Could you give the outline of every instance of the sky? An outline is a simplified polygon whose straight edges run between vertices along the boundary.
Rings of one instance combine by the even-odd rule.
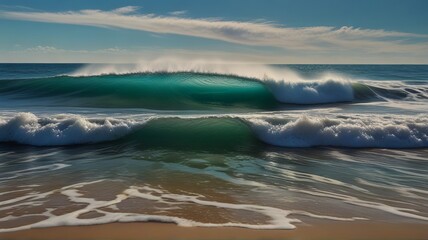
[[[0,62],[37,62],[132,63],[144,60],[171,57],[182,59],[190,59],[226,62],[304,64],[308,63],[335,64],[355,63],[362,64],[428,64],[428,0],[301,0],[297,1],[279,0],[168,0],[106,0],[102,1],[72,0],[57,1],[51,0],[1,0],[0,5]]]

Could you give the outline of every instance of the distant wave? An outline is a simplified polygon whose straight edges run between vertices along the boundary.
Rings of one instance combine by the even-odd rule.
[[[387,81],[355,80],[348,76],[338,73],[329,72],[321,73],[313,78],[307,78],[303,77],[296,72],[288,68],[283,67],[279,68],[269,65],[254,64],[212,63],[204,61],[194,61],[188,62],[181,59],[160,59],[128,65],[94,64],[87,65],[68,75],[77,77],[88,76],[123,75],[165,73],[173,74],[180,73],[187,73],[202,74],[207,76],[214,75],[237,77],[246,80],[251,80],[259,82],[265,86],[274,96],[276,100],[283,103],[298,104],[313,104],[358,101],[376,99],[407,99],[409,100],[428,99],[428,87],[426,83],[408,84],[398,81]]]
[[[318,104],[348,102],[363,102],[397,100],[424,101],[428,99],[428,86],[424,84],[406,84],[401,82],[383,81],[363,81],[347,80],[342,77],[328,74],[315,79],[304,79],[290,76],[281,80],[268,77],[258,79],[232,75],[208,73],[184,72],[167,73],[163,72],[155,73],[140,73],[121,75],[110,75],[79,77],[62,76],[49,78],[10,80],[2,80],[0,87],[0,93],[2,97],[14,100],[27,99],[44,100],[50,104],[63,106],[122,108],[140,108],[164,110],[201,109],[229,108],[260,109],[275,109],[285,104]]]
[[[283,103],[300,104],[314,104],[352,101],[354,99],[353,92],[352,83],[344,77],[336,74],[326,74],[317,79],[305,79],[290,69],[278,69],[271,66],[252,64],[248,65],[226,64],[215,64],[195,61],[190,63],[174,61],[157,61],[131,65],[89,65],[78,70],[69,76],[83,76],[116,75],[158,73],[188,73],[211,74],[243,78],[249,80],[257,81],[266,86],[269,91],[273,94],[276,100]]]
[[[0,142],[11,142],[39,146],[51,146],[96,143],[117,140],[141,143],[146,147],[159,145],[163,147],[198,148],[215,147],[219,148],[230,147],[242,148],[260,141],[276,146],[287,147],[302,147],[325,146],[361,148],[407,148],[428,147],[428,115],[412,116],[390,115],[385,116],[373,115],[330,115],[326,116],[288,115],[273,118],[268,116],[257,117],[224,115],[200,117],[142,117],[133,119],[93,118],[87,118],[77,115],[62,115],[47,117],[38,117],[31,113],[20,113],[13,117],[0,119]]]

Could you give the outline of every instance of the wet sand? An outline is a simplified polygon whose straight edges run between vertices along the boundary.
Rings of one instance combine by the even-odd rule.
[[[125,239],[129,240],[138,239],[240,239],[294,239],[303,240],[308,239],[315,240],[320,239],[339,240],[353,240],[357,239],[364,240],[398,239],[409,240],[424,240],[428,239],[428,224],[418,224],[362,223],[318,224],[314,226],[299,226],[293,230],[258,230],[239,228],[226,228],[180,227],[173,224],[159,223],[113,223],[107,224],[87,226],[75,226],[57,227],[34,229],[5,233],[0,233],[0,239],[26,239],[30,240],[83,239],[93,240],[98,239],[107,239],[114,240]]]

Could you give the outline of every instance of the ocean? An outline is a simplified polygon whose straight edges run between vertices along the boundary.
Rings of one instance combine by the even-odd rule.
[[[213,64],[196,62],[192,63],[98,64],[0,64],[0,232],[6,232],[41,227],[148,221],[176,223],[181,226],[231,226],[258,229],[292,229],[301,225],[325,222],[363,221],[405,223],[428,222],[428,65],[291,65]]]

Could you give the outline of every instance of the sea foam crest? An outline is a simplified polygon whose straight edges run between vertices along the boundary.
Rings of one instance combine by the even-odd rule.
[[[316,104],[329,103],[353,101],[354,97],[354,91],[350,82],[331,78],[327,78],[314,81],[306,80],[284,81],[279,81],[271,79],[265,80],[267,86],[277,100],[284,103],[305,104]]]
[[[138,125],[135,121],[127,120],[110,119],[108,118],[99,120],[93,119],[89,119],[76,115],[61,115],[53,117],[40,118],[31,113],[20,113],[9,119],[0,119],[0,142],[13,142],[38,146],[67,145],[74,144],[93,143],[114,140],[119,138],[131,132],[134,127]]]
[[[269,144],[286,147],[336,146],[345,147],[370,147],[393,148],[407,148],[428,147],[428,116],[404,117],[406,116],[381,116],[377,115],[369,116],[342,117],[334,116],[311,116],[303,115],[289,121],[280,123],[259,118],[253,118],[247,120],[258,137],[263,141]]]

